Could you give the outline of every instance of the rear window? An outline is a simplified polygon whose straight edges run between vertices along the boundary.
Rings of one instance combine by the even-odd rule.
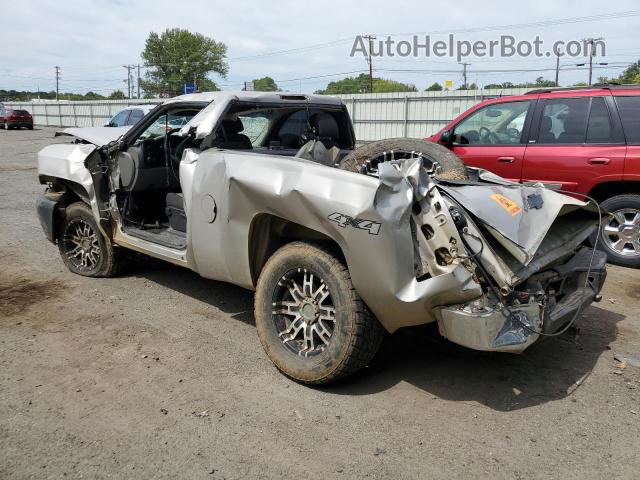
[[[640,96],[627,97],[621,96],[615,96],[616,101],[622,122],[625,135],[628,143],[637,145],[640,144]]]
[[[603,97],[594,97],[592,101],[587,128],[587,143],[609,143],[613,141],[613,130],[607,106]]]
[[[24,110],[14,110],[12,111],[16,114],[24,115],[28,115],[29,113],[28,111]]]
[[[538,139],[538,143],[549,144],[582,144],[585,140],[589,102],[589,98],[561,98],[559,99],[550,99],[546,100],[541,120]]]

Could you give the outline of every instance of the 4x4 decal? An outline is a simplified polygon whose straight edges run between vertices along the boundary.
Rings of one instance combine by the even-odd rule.
[[[366,230],[369,234],[374,235],[378,235],[382,224],[370,220],[354,218],[337,212],[334,212],[328,216],[328,219],[332,221],[337,223],[340,227],[345,228],[348,226],[351,226],[358,229]]]

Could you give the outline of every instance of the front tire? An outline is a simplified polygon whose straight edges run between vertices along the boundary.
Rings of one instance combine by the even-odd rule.
[[[277,368],[288,377],[305,384],[325,384],[353,374],[368,364],[376,354],[384,333],[382,326],[368,309],[355,290],[346,266],[325,248],[302,242],[295,242],[286,245],[274,253],[261,272],[257,285],[255,301],[255,314],[257,331],[265,352]]]
[[[115,275],[119,269],[118,255],[109,239],[105,238],[100,231],[89,206],[83,202],[77,202],[67,206],[65,217],[58,231],[57,241],[60,254],[64,263],[71,272],[88,277],[110,277]]]
[[[607,211],[612,214],[612,218],[603,222],[602,230],[598,244],[598,248],[606,253],[610,263],[627,267],[640,267],[640,194],[625,194],[612,197],[604,201],[600,205],[603,211]]]

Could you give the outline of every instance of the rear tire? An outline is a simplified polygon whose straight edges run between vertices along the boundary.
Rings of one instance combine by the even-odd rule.
[[[67,206],[65,217],[58,230],[57,241],[60,254],[63,261],[71,272],[88,277],[110,277],[116,275],[119,270],[120,263],[118,254],[108,238],[104,237],[100,231],[89,206],[83,202],[77,202]]]
[[[295,242],[286,245],[274,253],[261,272],[257,285],[255,301],[255,316],[258,335],[268,357],[283,374],[301,383],[310,384],[325,384],[353,374],[367,365],[376,354],[384,333],[383,327],[371,313],[354,289],[347,267],[330,252],[321,247],[302,242]]]
[[[602,210],[612,213],[613,217],[610,221],[604,220],[598,243],[598,248],[606,253],[610,263],[626,267],[640,267],[640,194],[625,194],[609,198],[600,204]]]
[[[400,153],[419,155],[437,167],[435,176],[438,178],[463,180],[467,178],[464,164],[461,159],[448,149],[436,143],[407,138],[393,138],[370,143],[355,150],[340,162],[339,168],[348,171],[365,173],[363,169],[367,161],[378,158],[385,158],[393,152],[396,159]]]

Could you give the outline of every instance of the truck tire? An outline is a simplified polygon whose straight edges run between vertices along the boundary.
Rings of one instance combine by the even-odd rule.
[[[282,247],[272,255],[264,267],[258,280],[255,301],[255,315],[257,331],[266,354],[278,369],[287,376],[298,382],[306,384],[325,384],[353,374],[367,365],[375,357],[385,330],[369,310],[353,287],[347,267],[328,250],[316,245],[302,242],[293,242]]]
[[[105,238],[100,231],[89,206],[82,201],[71,204],[66,208],[65,217],[58,230],[57,241],[60,254],[64,263],[71,272],[88,277],[112,277],[119,271],[118,252],[114,248],[109,239]]]
[[[467,179],[464,163],[453,152],[441,145],[416,139],[404,138],[393,138],[370,143],[354,150],[341,161],[338,168],[354,172],[367,173],[367,169],[372,167],[377,170],[377,164],[383,161],[392,159],[392,153],[394,159],[411,158],[419,155],[432,163],[426,167],[432,166],[437,167],[434,174],[437,178],[462,180]]]
[[[624,194],[609,198],[600,204],[603,211],[609,212],[614,216],[609,220],[604,219],[602,229],[598,243],[598,248],[606,253],[610,263],[626,267],[640,267],[640,194]]]

